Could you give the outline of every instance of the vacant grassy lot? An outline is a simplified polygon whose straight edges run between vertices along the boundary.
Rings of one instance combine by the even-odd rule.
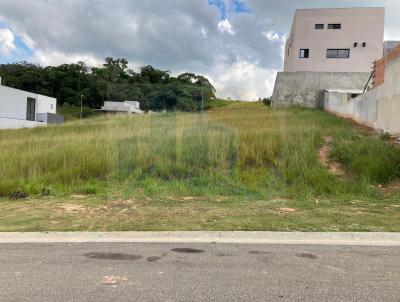
[[[388,144],[380,137],[365,134],[355,129],[347,122],[321,111],[303,109],[271,110],[260,103],[252,104],[237,103],[202,114],[172,114],[106,118],[102,117],[68,123],[60,126],[22,130],[0,131],[0,231],[13,230],[254,230],[309,230],[400,231],[400,186],[395,183],[400,177],[400,148]],[[17,191],[29,193],[28,199],[10,201],[7,196]]]

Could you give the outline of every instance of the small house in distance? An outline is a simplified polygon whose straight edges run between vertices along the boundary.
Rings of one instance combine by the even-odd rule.
[[[132,114],[142,114],[145,112],[141,110],[140,109],[140,103],[136,101],[113,102],[107,101],[106,101],[102,107],[98,111],[102,112],[106,114],[114,114],[119,115],[123,114],[127,115]]]
[[[7,129],[30,128],[38,126],[44,126],[49,124],[64,123],[64,117],[56,114],[57,99],[16,89],[10,87],[2,86],[0,77],[0,129]]]

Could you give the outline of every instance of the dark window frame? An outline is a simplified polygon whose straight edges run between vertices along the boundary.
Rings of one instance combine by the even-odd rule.
[[[299,54],[299,58],[304,59],[308,59],[310,56],[310,49],[300,49]],[[302,51],[304,51],[304,56],[302,56]]]
[[[36,119],[36,99],[34,98],[29,97],[27,98],[26,115],[26,120],[31,121],[35,121]]]
[[[340,29],[342,28],[342,24],[338,23],[331,23],[333,24],[328,24],[328,29]]]
[[[350,49],[327,49],[327,51],[326,58],[331,59],[349,59],[350,57]],[[343,56],[339,55],[340,51],[346,51],[347,55],[348,56]],[[337,54],[334,56],[330,55],[330,51],[332,53],[334,51],[336,51]]]
[[[315,29],[317,30],[321,30],[325,29],[325,24],[315,24]]]

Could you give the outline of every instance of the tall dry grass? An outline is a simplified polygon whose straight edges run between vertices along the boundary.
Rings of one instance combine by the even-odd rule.
[[[235,104],[203,114],[187,114],[181,113],[160,115],[101,117],[68,123],[64,125],[32,129],[0,131],[0,195],[5,196],[19,189],[36,195],[45,187],[61,194],[82,191],[91,193],[105,190],[154,187],[148,192],[157,192],[157,186],[162,186],[173,194],[185,190],[200,194],[278,194],[293,197],[310,197],[323,195],[341,198],[350,195],[370,196],[374,194],[369,184],[378,181],[385,182],[400,176],[399,169],[400,150],[385,145],[377,138],[370,138],[356,132],[345,122],[322,111],[302,109],[272,110],[257,102],[257,104]],[[317,154],[324,135],[335,136],[334,157],[343,162],[349,173],[358,176],[345,181],[337,178],[318,163]],[[361,151],[351,152],[355,136],[358,140],[357,145],[369,144],[378,145],[364,157]],[[385,163],[380,169],[372,163],[376,155]],[[387,169],[388,165],[396,168]]]

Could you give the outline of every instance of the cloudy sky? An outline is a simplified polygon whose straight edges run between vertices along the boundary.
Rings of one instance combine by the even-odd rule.
[[[98,65],[108,56],[128,58],[132,68],[137,70],[140,66],[150,64],[160,69],[169,70],[175,74],[188,71],[208,76],[213,81],[219,96],[250,100],[271,95],[276,73],[283,66],[282,47],[291,25],[295,8],[370,6],[386,6],[386,39],[400,39],[400,0],[219,0],[28,0],[0,0],[0,64],[26,60],[44,65],[55,65],[83,60],[90,65]]]

